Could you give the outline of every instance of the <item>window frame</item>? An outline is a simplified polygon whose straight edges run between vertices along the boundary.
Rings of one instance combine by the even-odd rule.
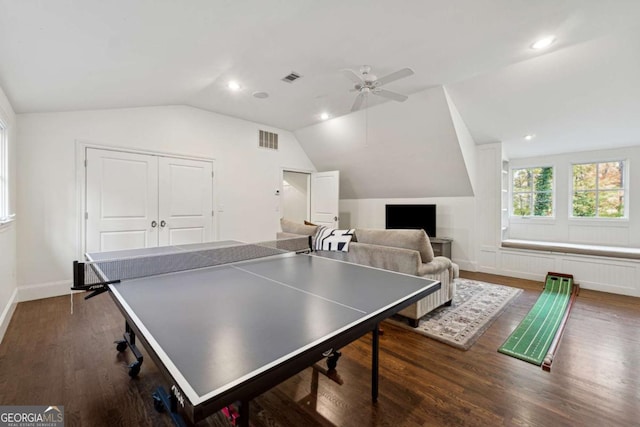
[[[9,167],[9,127],[4,120],[0,116],[0,229],[12,222],[15,216],[11,213],[10,206],[10,179],[11,179]]]
[[[587,223],[590,221],[599,222],[620,222],[618,223],[628,222],[629,218],[629,171],[630,163],[628,159],[624,158],[617,158],[613,159],[604,159],[589,161],[570,162],[568,176],[569,180],[568,203],[568,219]],[[622,188],[624,200],[624,209],[623,216],[617,217],[587,216],[573,216],[574,209],[573,202],[575,189],[574,188],[574,181],[573,170],[575,165],[583,165],[596,164],[598,169],[600,164],[613,162],[623,162],[623,172],[622,176],[623,184]],[[596,192],[596,213],[598,210],[598,193],[601,191],[611,191],[611,189],[600,189],[598,185],[599,177],[599,173],[596,171],[596,187],[594,191]]]
[[[556,201],[556,169],[554,165],[548,164],[546,165],[524,166],[513,166],[509,168],[509,214],[510,220],[516,220],[520,219],[544,222],[554,221],[556,217],[557,206]],[[552,178],[551,183],[552,187],[550,192],[551,196],[552,210],[551,215],[547,216],[527,215],[515,215],[513,206],[515,190],[514,189],[514,171],[519,170],[525,170],[536,169],[538,168],[542,169],[545,168],[550,168],[552,171]],[[531,195],[536,193],[532,187]],[[531,201],[533,207],[533,198]],[[518,192],[518,194],[524,194],[519,192]]]

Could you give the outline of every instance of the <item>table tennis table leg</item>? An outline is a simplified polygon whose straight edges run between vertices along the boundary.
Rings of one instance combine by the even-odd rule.
[[[123,340],[115,341],[117,351],[122,352],[128,347],[129,347],[137,360],[129,365],[129,376],[133,378],[137,376],[140,371],[143,360],[143,357],[136,345],[135,333],[126,320],[125,325],[125,332],[123,335]]]
[[[249,427],[249,400],[245,400],[240,402],[239,407],[239,411],[240,427]]]
[[[376,324],[372,331],[372,398],[373,402],[377,402],[378,396],[379,365],[379,337],[380,333],[378,324]]]
[[[186,427],[186,423],[178,411],[177,399],[172,389],[168,394],[163,387],[158,387],[153,394],[154,408],[159,412],[167,411],[175,426],[180,427]]]

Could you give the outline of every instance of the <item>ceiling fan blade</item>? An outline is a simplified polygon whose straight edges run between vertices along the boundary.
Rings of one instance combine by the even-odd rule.
[[[380,86],[394,81],[399,79],[413,75],[414,71],[410,68],[405,68],[400,70],[393,73],[387,75],[376,80],[377,86]]]
[[[343,69],[342,72],[345,77],[357,84],[359,84],[363,83],[363,80],[361,76],[353,71],[354,70],[347,69]]]
[[[351,109],[352,112],[356,111],[360,109],[363,102],[365,98],[366,94],[367,93],[361,92],[357,95],[357,96],[355,100]]]
[[[400,102],[405,102],[408,98],[408,96],[404,95],[398,93],[383,89],[378,89],[373,91],[374,94],[390,99]]]

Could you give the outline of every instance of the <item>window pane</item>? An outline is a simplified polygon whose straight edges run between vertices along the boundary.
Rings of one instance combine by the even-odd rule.
[[[553,168],[534,168],[534,183],[535,191],[551,191],[553,182]]]
[[[593,164],[579,164],[573,165],[573,186],[574,190],[596,189],[596,184],[597,164]]]
[[[600,163],[598,167],[599,181],[599,189],[619,189],[623,187],[622,177],[623,175],[623,162],[610,162],[606,163]]]
[[[523,194],[514,194],[513,199],[513,216],[530,216],[531,212],[530,193]]]
[[[624,217],[624,191],[614,190],[616,191],[600,191],[598,197],[598,216],[603,217]]]
[[[595,192],[591,191],[575,191],[573,197],[573,216],[578,217],[594,217],[596,213],[595,201],[596,199]]]
[[[542,216],[547,217],[553,215],[553,167],[532,167],[534,168],[513,169],[512,172],[513,183],[512,188],[512,215],[517,216]]]
[[[516,192],[531,191],[532,187],[531,182],[531,174],[529,170],[525,169],[519,169],[513,171],[513,191]]]
[[[552,202],[552,193],[548,192],[539,192],[534,194],[534,216],[552,216],[553,209]]]

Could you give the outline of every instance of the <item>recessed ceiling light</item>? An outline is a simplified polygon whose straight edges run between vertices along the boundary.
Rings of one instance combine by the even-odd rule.
[[[328,113],[324,112],[320,115],[320,117],[322,120],[326,120],[330,117]]]
[[[264,99],[268,98],[269,96],[270,95],[266,92],[262,91],[257,91],[252,94],[255,98]]]
[[[234,81],[229,81],[227,85],[230,90],[236,91],[240,89],[240,84]]]
[[[535,137],[535,134],[527,134],[529,135],[525,135],[524,138],[525,140],[530,141]]]
[[[544,49],[548,47],[553,44],[556,40],[555,36],[548,36],[538,40],[531,45],[531,48],[537,50]]]

